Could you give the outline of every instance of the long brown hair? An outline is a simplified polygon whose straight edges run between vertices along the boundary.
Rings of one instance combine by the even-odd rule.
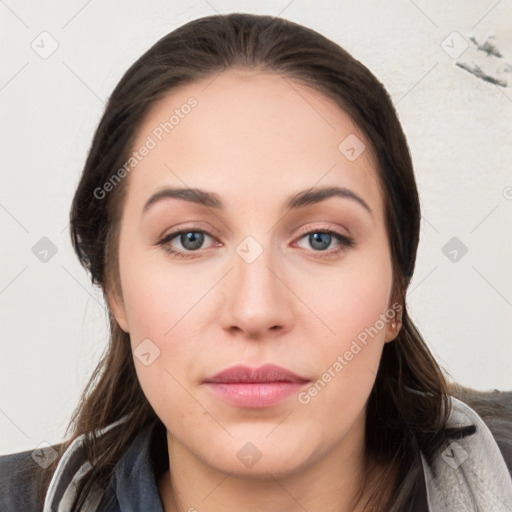
[[[393,266],[395,296],[402,306],[402,328],[394,341],[385,344],[379,369],[367,406],[365,458],[399,469],[397,484],[390,490],[387,478],[380,480],[368,505],[373,511],[394,503],[394,511],[408,511],[417,490],[414,476],[419,474],[420,462],[411,446],[417,446],[430,462],[445,437],[450,404],[448,385],[445,377],[407,313],[405,294],[414,270],[420,229],[420,206],[409,149],[391,100],[384,87],[368,69],[338,45],[312,30],[284,19],[267,16],[236,13],[204,17],[187,23],[159,40],[128,69],[111,95],[94,137],[72,204],[70,215],[72,244],[81,263],[90,273],[92,283],[101,287],[106,298],[106,289],[119,291],[118,237],[127,179],[122,179],[104,198],[96,192],[128,161],[138,129],[151,108],[157,101],[177,87],[210,77],[235,66],[278,74],[306,85],[332,99],[349,114],[370,141],[385,199],[385,216]],[[90,435],[87,453],[92,466],[84,478],[76,510],[80,508],[93,483],[106,487],[116,463],[139,431],[149,424],[161,423],[145,397],[137,379],[128,334],[122,331],[109,310],[110,336],[108,345],[84,392],[66,431],[70,437],[59,446],[60,457],[72,441],[82,434]],[[130,414],[130,420],[100,436],[97,431]],[[44,492],[59,457],[46,473],[40,489]]]

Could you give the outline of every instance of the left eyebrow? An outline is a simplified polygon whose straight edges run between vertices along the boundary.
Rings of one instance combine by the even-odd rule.
[[[373,215],[373,211],[364,199],[351,190],[343,187],[326,187],[322,188],[314,188],[300,191],[289,196],[285,202],[285,211],[295,210],[313,204],[318,203],[333,197],[338,197],[353,200],[363,207],[370,215]],[[142,212],[143,214],[154,204],[165,199],[179,199],[212,208],[219,209],[225,209],[224,203],[216,193],[194,188],[177,188],[165,187],[152,195],[145,204]]]
[[[288,198],[285,208],[288,211],[304,207],[308,205],[318,203],[332,197],[337,197],[350,199],[356,202],[363,207],[369,214],[373,216],[373,211],[364,199],[351,190],[343,187],[325,187],[323,188],[309,189],[294,194]]]

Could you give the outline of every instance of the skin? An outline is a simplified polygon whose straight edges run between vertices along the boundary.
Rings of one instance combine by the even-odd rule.
[[[121,222],[119,247],[120,289],[118,295],[109,292],[108,302],[122,330],[129,332],[133,350],[148,337],[161,353],[148,367],[134,357],[137,374],[146,397],[166,427],[170,470],[157,482],[165,511],[248,511],[289,512],[301,510],[355,511],[363,509],[355,498],[363,483],[364,425],[367,399],[373,386],[384,344],[395,338],[400,327],[389,322],[307,405],[299,402],[295,393],[275,406],[259,409],[237,407],[220,400],[201,381],[237,363],[255,367],[272,362],[316,382],[366,327],[372,326],[393,303],[391,256],[385,226],[383,199],[369,143],[349,116],[324,95],[277,75],[232,68],[216,77],[175,90],[152,108],[139,130],[134,147],[139,148],[156,127],[193,95],[199,103],[131,172]],[[282,208],[287,197],[296,191],[329,185],[349,188],[363,198],[372,209],[372,215],[354,200],[336,197],[286,213]],[[176,199],[161,200],[142,215],[143,204],[164,185],[199,188],[217,193],[227,207],[218,210]],[[203,245],[188,258],[175,258],[157,243],[174,229],[207,230]],[[334,238],[323,252],[303,234],[327,228],[354,239],[356,245],[345,248]],[[354,133],[368,148],[354,161],[350,161],[337,149],[341,141]],[[252,236],[264,251],[252,264],[241,258],[235,249],[248,236]],[[249,441],[263,454],[255,465],[246,468],[236,454]],[[167,244],[186,252],[178,236]]]

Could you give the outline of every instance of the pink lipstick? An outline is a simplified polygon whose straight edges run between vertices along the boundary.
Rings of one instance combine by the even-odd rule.
[[[291,395],[298,392],[309,380],[298,375],[287,369],[271,364],[266,364],[259,368],[253,369],[246,366],[238,365],[228,368],[203,381],[214,394],[227,402],[240,407],[261,408],[275,405]]]

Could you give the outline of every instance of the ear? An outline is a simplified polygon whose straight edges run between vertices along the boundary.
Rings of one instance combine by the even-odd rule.
[[[396,317],[389,320],[387,322],[386,327],[386,331],[385,342],[387,343],[394,340],[397,336],[401,328],[401,324],[398,317]]]
[[[386,330],[385,341],[386,343],[394,340],[398,335],[402,326],[402,321],[403,305],[401,301],[397,297],[391,304],[390,308],[387,310],[393,312],[392,318],[386,321]]]
[[[121,328],[124,332],[129,333],[128,322],[127,323],[126,313],[121,294],[116,291],[113,286],[107,284],[105,292],[106,298],[107,303],[110,311]]]

